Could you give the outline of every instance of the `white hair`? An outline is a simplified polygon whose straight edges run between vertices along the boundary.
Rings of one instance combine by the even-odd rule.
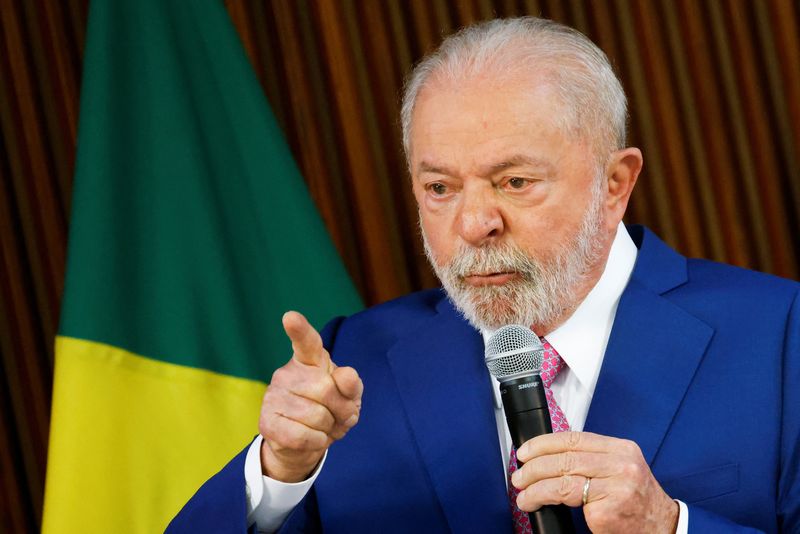
[[[500,76],[522,72],[541,74],[543,80],[552,87],[563,106],[557,122],[565,133],[592,142],[599,162],[604,162],[612,151],[624,147],[626,142],[627,100],[621,84],[603,51],[577,30],[549,20],[532,17],[495,19],[467,27],[446,38],[437,50],[422,60],[410,74],[405,85],[401,111],[404,150],[409,161],[412,118],[416,101],[420,93],[429,81],[459,83],[477,75],[489,73]]]

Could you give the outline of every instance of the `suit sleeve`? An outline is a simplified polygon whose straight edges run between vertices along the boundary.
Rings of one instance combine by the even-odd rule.
[[[256,533],[255,525],[247,526],[247,498],[244,466],[249,445],[235,457],[220,471],[204,483],[170,523],[165,532],[171,534],[206,532],[241,534],[247,532]],[[316,495],[313,488],[288,516],[279,533],[302,532],[306,533],[321,532]],[[338,317],[329,322],[320,332],[324,345],[331,353],[338,329],[344,318]]]
[[[795,295],[794,301],[786,326],[783,361],[783,381],[782,385],[783,401],[780,477],[777,490],[778,500],[778,521],[782,532],[800,532],[800,332],[800,290]]]
[[[246,516],[247,511],[244,472],[244,466],[247,449],[246,447],[220,471],[205,483],[193,496],[170,523],[165,531],[166,534],[177,534],[203,532],[214,532],[222,534],[240,534],[248,531]]]

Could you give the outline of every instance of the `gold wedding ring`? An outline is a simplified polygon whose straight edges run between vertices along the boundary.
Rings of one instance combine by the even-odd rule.
[[[582,498],[582,503],[584,506],[588,503],[589,497],[589,493],[591,478],[587,477],[585,483],[583,487]]]

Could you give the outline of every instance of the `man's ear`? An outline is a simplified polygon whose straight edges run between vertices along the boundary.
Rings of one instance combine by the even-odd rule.
[[[606,198],[605,202],[606,216],[609,226],[615,228],[622,219],[627,207],[629,199],[643,166],[643,157],[641,151],[635,147],[629,147],[614,152],[611,157],[606,169]]]

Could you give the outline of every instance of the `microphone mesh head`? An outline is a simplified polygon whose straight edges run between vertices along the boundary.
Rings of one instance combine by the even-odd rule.
[[[500,328],[488,339],[485,350],[485,360],[490,373],[501,381],[539,373],[542,365],[544,347],[538,337],[530,328],[520,325],[507,325]]]

